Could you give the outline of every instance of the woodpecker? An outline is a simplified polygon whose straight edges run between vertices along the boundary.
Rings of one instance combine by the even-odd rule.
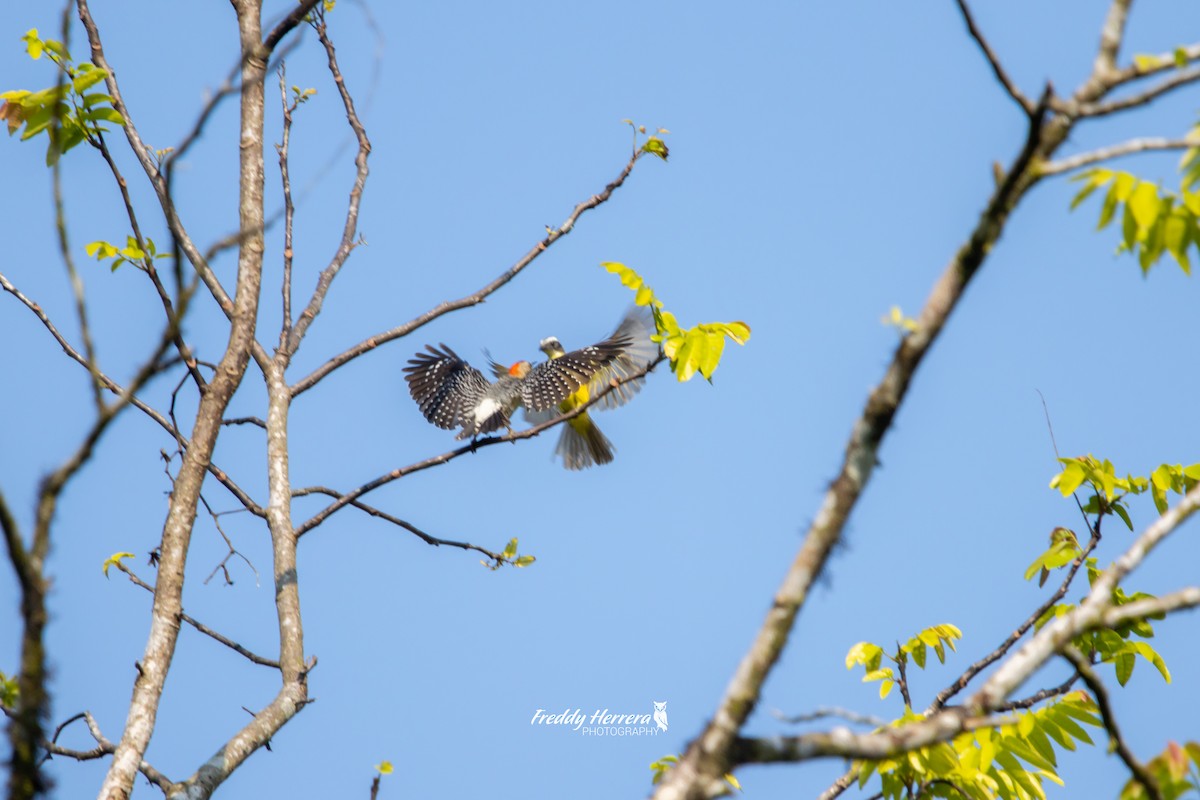
[[[554,412],[526,412],[533,423],[543,422],[558,413],[567,413],[588,402],[592,394],[601,391],[613,380],[622,380],[646,367],[658,354],[658,345],[650,339],[655,330],[650,309],[645,306],[634,306],[625,315],[612,337],[628,339],[629,343],[616,358],[596,373],[587,384],[583,385],[558,405]],[[574,470],[610,463],[614,457],[612,444],[593,421],[587,410],[571,419],[563,426],[554,454],[562,458],[565,469]],[[596,404],[600,408],[614,408],[628,402],[644,383],[643,377],[619,385]],[[540,349],[554,362],[569,355],[556,337],[551,336],[540,341]]]
[[[411,395],[428,421],[441,428],[450,430],[461,428],[456,439],[474,438],[503,428],[511,430],[511,415],[519,405],[534,413],[553,410],[582,387],[586,387],[593,376],[619,359],[633,343],[627,335],[616,333],[600,343],[564,354],[550,361],[532,365],[527,361],[519,361],[507,368],[491,363],[497,380],[493,383],[444,344],[437,347],[426,345],[426,352],[418,352],[404,369]]]

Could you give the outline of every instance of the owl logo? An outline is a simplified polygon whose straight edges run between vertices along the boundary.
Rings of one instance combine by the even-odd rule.
[[[654,709],[653,719],[659,730],[666,732],[668,729],[668,720],[666,710],[667,701],[661,702],[653,701]]]

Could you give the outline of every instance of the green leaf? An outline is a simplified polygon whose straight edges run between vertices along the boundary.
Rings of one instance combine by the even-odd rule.
[[[855,665],[862,664],[867,671],[872,671],[878,668],[881,662],[883,651],[878,645],[863,641],[852,646],[846,656],[845,663],[847,669],[852,669]]]
[[[1158,188],[1155,184],[1149,182],[1141,181],[1136,183],[1126,202],[1127,206],[1132,212],[1140,229],[1148,229],[1158,216],[1160,206]]]
[[[21,38],[26,44],[26,51],[33,60],[37,60],[41,57],[44,47],[43,43],[38,34],[37,28],[32,28]]]
[[[1129,516],[1128,512],[1121,503],[1113,503],[1110,507],[1123,521],[1131,532],[1135,529]]]
[[[1173,57],[1176,68],[1182,69],[1186,68],[1188,61],[1187,50],[1183,47],[1177,47],[1173,52]]]
[[[83,94],[87,89],[104,80],[108,73],[106,70],[95,67],[89,63],[85,63],[79,65],[72,83],[76,93]]]
[[[391,762],[387,760],[385,760],[375,766],[375,770],[381,775],[388,775],[393,774],[394,768]]]
[[[1116,675],[1119,685],[1125,686],[1129,680],[1136,665],[1136,660],[1133,654],[1129,652],[1122,652],[1114,655],[1112,659],[1116,670]]]
[[[1161,655],[1149,645],[1143,642],[1135,642],[1130,642],[1130,647],[1149,661],[1158,670],[1160,674],[1167,683],[1171,683],[1171,678],[1170,673]]]
[[[505,560],[511,560],[516,555],[518,546],[518,539],[514,536],[507,544],[501,554]]]
[[[536,557],[532,555],[520,555],[513,563],[514,566],[520,568],[528,566],[536,561]]]
[[[107,107],[99,107],[91,110],[84,114],[85,119],[95,123],[102,122],[107,122],[121,126],[125,126],[125,120],[123,116],[113,108]]]

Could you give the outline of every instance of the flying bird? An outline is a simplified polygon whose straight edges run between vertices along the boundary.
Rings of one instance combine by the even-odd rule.
[[[648,306],[633,306],[625,315],[612,337],[626,339],[629,343],[618,356],[592,376],[591,380],[562,401],[553,412],[526,412],[531,422],[540,423],[560,413],[567,413],[588,402],[592,395],[604,390],[614,380],[624,380],[642,370],[658,356],[659,346],[649,338],[655,333],[652,313]],[[610,463],[614,457],[612,444],[586,411],[570,419],[563,427],[555,452],[567,470],[580,470],[594,465]],[[621,383],[596,404],[597,409],[614,408],[627,403],[641,388],[646,379],[638,378]],[[554,362],[569,355],[559,340],[552,336],[540,341],[540,349]]]
[[[653,356],[631,369],[632,357],[645,346],[634,339],[642,334],[625,319],[614,334],[598,344],[565,353],[561,344],[548,361],[532,365],[527,361],[518,361],[508,368],[491,361],[492,372],[497,381],[492,381],[444,344],[428,346],[410,359],[404,370],[409,390],[426,420],[449,431],[459,428],[457,439],[474,439],[502,428],[511,430],[511,418],[517,408],[524,407],[530,416],[542,415],[548,420],[567,404],[571,410],[613,378],[621,378],[645,366]],[[611,398],[622,390],[627,400],[637,388],[625,383],[605,398]],[[564,462],[569,469],[579,469],[591,463],[572,466],[577,460]],[[608,446],[607,461],[612,461],[612,448]],[[548,338],[541,345],[548,351]]]

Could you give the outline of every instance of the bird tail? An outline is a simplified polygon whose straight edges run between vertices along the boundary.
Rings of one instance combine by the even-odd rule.
[[[614,460],[613,446],[590,417],[585,413],[572,419],[564,425],[556,448],[555,453],[562,457],[564,467],[569,470],[580,470],[596,464],[604,465]]]

